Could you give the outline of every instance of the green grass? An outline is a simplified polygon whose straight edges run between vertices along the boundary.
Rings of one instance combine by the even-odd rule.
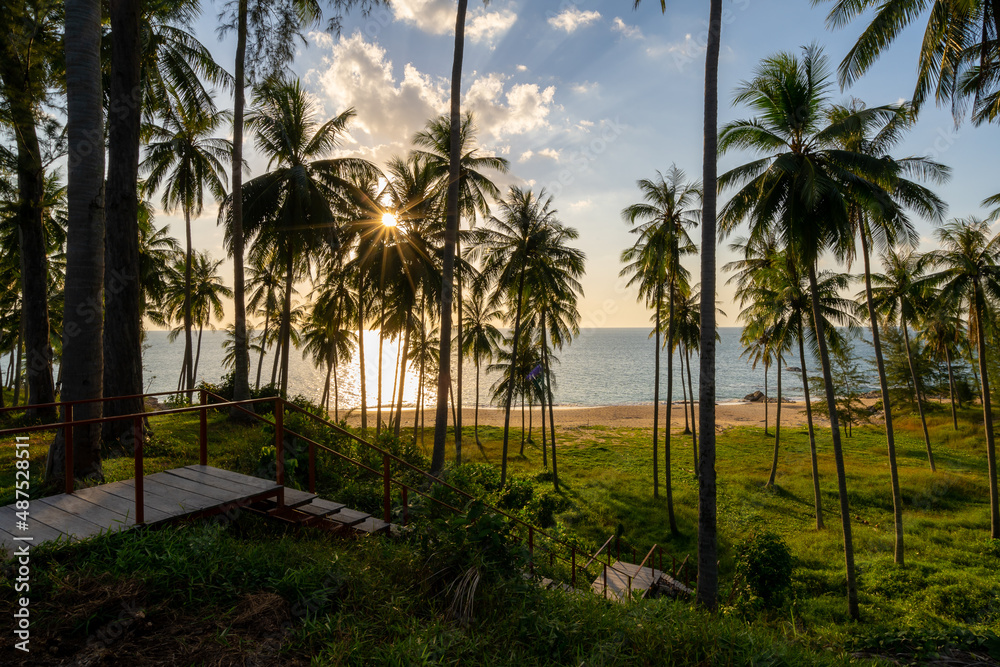
[[[368,540],[344,542],[308,531],[294,531],[247,516],[221,528],[199,523],[123,535],[35,553],[39,632],[66,636],[59,650],[74,655],[95,631],[113,621],[131,595],[154,629],[130,622],[123,651],[177,643],[156,628],[184,626],[186,642],[206,642],[223,662],[242,651],[281,650],[290,665],[312,656],[316,664],[543,664],[551,660],[564,663],[727,664],[845,664],[854,650],[921,661],[946,648],[953,660],[967,650],[1000,652],[994,642],[1000,621],[1000,545],[989,540],[988,490],[981,413],[968,409],[960,415],[960,431],[952,431],[950,413],[936,409],[929,417],[938,472],[929,471],[919,421],[907,414],[897,422],[897,444],[904,505],[906,567],[893,565],[893,530],[884,434],[878,426],[859,428],[844,443],[863,623],[847,620],[839,509],[829,429],[818,432],[824,529],[816,531],[806,428],[783,429],[777,488],[765,489],[774,441],[758,428],[734,428],[718,435],[721,598],[727,602],[732,587],[734,545],[756,527],[778,532],[791,549],[795,566],[791,596],[779,610],[752,612],[738,602],[711,618],[685,604],[656,600],[623,607],[588,596],[569,596],[504,582],[482,586],[473,623],[467,628],[448,618],[448,593],[430,583],[429,560],[417,541]],[[674,434],[671,474],[679,535],[669,534],[662,479],[659,499],[652,498],[650,429],[591,427],[559,428],[559,474],[565,509],[558,514],[559,530],[594,549],[621,525],[626,543],[644,552],[655,542],[678,558],[695,555],[697,488],[690,437]],[[153,421],[155,436],[145,449],[147,473],[197,461],[198,418],[195,414]],[[210,464],[251,474],[270,435],[262,430],[230,426],[221,415],[210,415]],[[536,444],[519,457],[520,431],[511,431],[510,471],[535,486],[535,496],[551,492]],[[502,429],[480,428],[483,448],[476,447],[471,428],[464,431],[465,461],[499,464]],[[0,496],[12,496],[12,447],[0,446]],[[104,461],[107,481],[132,477],[132,458],[120,457]],[[35,435],[31,469],[39,473],[44,467],[44,439]],[[321,590],[322,608],[296,615],[295,606],[313,598]],[[341,470],[325,467],[320,486],[336,487],[330,477]],[[271,619],[249,624],[244,617],[254,609]],[[277,624],[272,636],[252,629]],[[59,605],[79,610],[67,616]],[[333,571],[336,593],[328,592]]]

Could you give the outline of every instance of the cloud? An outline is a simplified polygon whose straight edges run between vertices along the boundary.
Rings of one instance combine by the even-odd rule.
[[[548,19],[548,23],[553,27],[571,33],[596,21],[601,18],[601,14],[596,11],[582,11],[574,7],[569,7],[558,15],[552,16]]]
[[[588,209],[592,206],[593,202],[590,198],[585,199],[577,201],[570,204],[569,208],[574,211],[578,211]]]
[[[330,115],[354,106],[357,114],[351,126],[352,135],[346,148],[379,162],[392,154],[406,151],[414,134],[423,128],[427,120],[446,112],[449,102],[450,80],[423,73],[412,64],[406,64],[399,75],[385,49],[376,43],[366,41],[359,31],[349,37],[343,36],[336,40],[318,33],[310,35],[316,45],[328,51],[321,66],[306,73],[305,80]],[[531,83],[508,84],[509,76],[501,73],[489,73],[473,77],[464,97],[463,107],[474,112],[482,139],[503,146],[510,137],[548,128],[556,89]]]
[[[495,41],[509,30],[517,20],[517,14],[509,9],[499,12],[489,12],[474,17],[468,24],[466,28],[466,35],[472,42],[477,43],[485,42],[491,49],[495,47]]]
[[[516,66],[516,70],[519,72],[526,72],[528,71],[528,67],[526,65],[520,64]]]
[[[456,17],[455,0],[395,0],[391,3],[395,19],[413,25],[424,32],[435,35],[453,34]],[[498,11],[475,10],[469,14],[466,27],[466,36],[472,43],[484,43],[493,49],[496,40],[508,31],[517,20],[517,14],[510,8]]]
[[[518,159],[518,163],[523,163],[531,159],[534,155],[534,151],[530,150],[526,150],[528,151],[523,152]]]
[[[612,24],[612,31],[619,33],[624,37],[630,39],[643,39],[644,36],[641,30],[638,26],[631,26],[627,24],[619,17],[614,17]]]
[[[543,157],[558,162],[561,157],[561,151],[550,148],[546,148],[538,151],[537,152],[529,149],[523,152],[518,159],[519,164],[526,162],[534,157]]]
[[[584,81],[571,86],[572,91],[578,94],[586,94],[594,92],[598,88],[598,84],[595,82]]]

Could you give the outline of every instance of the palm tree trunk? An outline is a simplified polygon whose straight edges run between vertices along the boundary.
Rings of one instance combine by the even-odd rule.
[[[331,390],[330,386],[333,370],[334,363],[332,358],[330,358],[327,363],[327,371],[324,386],[324,395],[322,401],[327,416],[329,416],[329,407]]]
[[[474,433],[477,446],[481,446],[481,444],[478,433],[478,420],[480,397],[480,381],[481,363],[477,354],[476,365],[476,398],[474,418]]]
[[[382,302],[380,306],[379,325],[379,341],[377,371],[377,395],[376,418],[376,436],[380,435],[382,422],[382,390],[384,335],[384,326],[385,300],[383,295]]]
[[[65,53],[68,145],[68,218],[62,367],[64,375],[62,401],[100,399],[103,394],[103,325],[104,243],[105,233],[104,204],[105,166],[103,105],[101,79],[101,4],[96,0],[67,0],[65,7],[66,25],[74,26],[64,36]],[[100,451],[100,425],[91,425],[74,428],[75,477],[103,480]],[[60,479],[64,473],[65,444],[60,431],[49,451],[46,472],[47,479]],[[77,405],[73,416],[78,420],[101,418],[103,411],[102,402]]]
[[[830,360],[824,333],[824,326],[818,291],[815,263],[809,263],[809,278],[815,331],[819,347],[828,407],[830,414],[832,436],[837,475],[843,533],[849,616],[854,620],[859,620],[859,614],[850,513],[845,470],[836,406],[836,397],[832,377]]]
[[[279,332],[273,349],[274,359],[272,365],[272,371],[270,381],[270,385],[277,387],[278,379],[278,370],[280,365],[281,355],[281,351],[283,347],[282,334],[282,329],[281,320],[279,320]]]
[[[764,425],[764,431],[765,435],[770,435],[768,432],[768,376],[769,364],[765,362],[764,367],[764,410],[765,414]]]
[[[543,314],[542,331],[542,352],[543,370],[545,377],[546,391],[549,407],[550,431],[552,446],[552,463],[554,490],[558,494],[559,487],[557,461],[556,438],[554,419],[554,413],[551,376],[548,359],[548,353],[546,337],[546,330]]]
[[[1000,505],[998,505],[998,487],[997,468],[990,388],[987,364],[987,355],[985,339],[985,333],[982,321],[985,309],[983,304],[985,300],[980,284],[977,280],[974,284],[974,293],[973,298],[976,317],[977,341],[981,382],[981,395],[984,413],[984,422],[987,450],[987,456],[990,494],[991,538],[995,540],[1000,538]]]
[[[461,132],[456,130],[461,127],[461,79],[464,50],[464,34],[468,0],[458,0],[456,19],[455,42],[451,87],[449,173],[449,183],[447,191],[445,237],[443,252],[442,278],[440,349],[440,362],[431,471],[434,475],[440,474],[444,468],[447,419],[447,393],[451,385],[451,348],[454,269],[459,219],[459,183],[461,172]],[[506,479],[506,458],[508,441],[510,400],[508,399],[501,479],[502,487]]]
[[[408,314],[406,322],[403,344],[402,359],[400,366],[398,399],[396,415],[395,436],[399,437],[401,425],[403,400],[405,381],[405,373],[408,361],[408,357],[411,328],[410,324],[412,317]]]
[[[185,272],[183,314],[184,337],[185,341],[184,362],[186,370],[185,389],[191,390],[194,386],[193,350],[192,329],[193,325],[192,302],[193,254],[190,207],[185,206],[184,212],[186,247],[185,256]]]
[[[462,287],[462,273],[461,269],[456,273],[457,295],[457,318],[455,322],[457,352],[457,371],[456,375],[457,389],[457,415],[455,425],[456,466],[461,464],[462,446],[462,411],[463,389],[463,335],[462,324],[463,310]],[[460,234],[456,232],[456,246],[455,250],[457,261],[461,260]],[[460,233],[460,219],[459,218],[457,228]]]
[[[16,349],[16,359],[14,367],[15,368],[13,406],[19,405],[22,382],[22,370],[23,364],[22,353],[24,345],[24,335],[26,326],[26,319],[23,311],[19,325]]]
[[[901,316],[901,323],[910,371],[913,383],[914,393],[922,426],[929,466],[932,471],[936,471],[925,414],[924,413],[921,388],[915,368],[911,347],[908,326],[905,316]]]
[[[360,377],[362,437],[367,437],[367,405],[366,378],[364,344],[365,321],[364,312],[364,284],[363,277],[359,275],[358,304],[358,334]]]
[[[502,452],[501,477],[500,487],[504,486],[506,480],[507,460],[509,437],[510,416],[513,398],[514,386],[514,370],[517,366],[517,359],[518,343],[521,333],[521,320],[524,284],[525,278],[525,268],[523,265],[519,273],[518,286],[516,294],[517,304],[515,311],[515,323],[512,340],[511,363],[510,361],[511,375],[508,384],[507,396],[504,404],[505,414],[504,434]]]
[[[521,390],[521,410],[522,426],[521,433],[520,452],[520,456],[524,456],[525,437],[526,433],[525,428],[525,392]]]
[[[722,0],[710,0],[710,16],[706,49],[705,103],[704,107],[703,200],[701,258],[701,273],[702,297],[700,305],[701,329],[700,353],[699,424],[702,436],[699,464],[698,563],[697,602],[710,611],[716,610],[718,591],[718,561],[715,420],[716,376],[716,262],[718,115],[718,70],[722,23]]]
[[[654,395],[653,428],[653,495],[654,499],[659,497],[658,456],[659,410],[660,366],[660,350],[661,346],[660,333],[662,294],[662,288],[658,279],[656,294],[654,337],[655,348],[654,357]]]
[[[878,318],[875,308],[871,283],[870,256],[868,244],[868,231],[867,226],[862,230],[861,237],[865,274],[865,286],[867,306],[872,330],[873,342],[884,410],[889,465],[895,530],[894,562],[899,565],[904,565],[904,539],[902,513],[902,501],[896,456],[892,410],[881,342]]]
[[[286,262],[287,260],[284,300],[281,328],[281,360],[279,389],[283,396],[287,396],[288,386],[289,354],[291,343],[291,337],[290,333],[291,325],[291,303],[294,284],[294,256],[291,232],[289,232],[286,244]]]
[[[199,364],[200,358],[200,354],[203,330],[203,325],[199,325],[196,349],[196,352],[192,375],[197,382],[197,372]]]
[[[948,369],[951,409],[953,420],[953,426],[954,430],[958,431],[956,404],[956,387],[954,378],[953,367],[950,351],[946,345],[945,350],[946,360]]]
[[[235,80],[234,89],[233,141],[232,158],[232,209],[231,240],[234,270],[233,292],[235,337],[234,342],[235,363],[233,397],[235,401],[250,399],[249,378],[249,352],[247,338],[245,292],[244,247],[242,204],[242,168],[245,92],[245,54],[247,35],[247,19],[248,13],[247,0],[239,0],[237,38],[234,73]],[[232,407],[229,416],[229,420],[244,422],[253,419],[243,411]],[[253,405],[243,407],[252,411]]]
[[[256,375],[255,390],[259,390],[262,365],[265,354],[269,330],[269,322],[270,310],[265,307],[265,321],[260,345],[261,347],[258,360]]]
[[[810,446],[812,474],[816,520],[816,529],[820,530],[824,528],[822,513],[821,495],[819,481],[817,452],[814,426],[805,353],[803,333],[800,325],[798,336],[798,342],[803,386]]]
[[[782,385],[781,381],[782,369],[782,360],[779,354],[777,358],[777,400],[776,413],[775,432],[774,436],[775,440],[770,475],[765,487],[773,487],[775,483],[778,463],[780,440],[781,408],[782,406]]]
[[[674,291],[674,274],[671,273],[669,288],[668,307],[668,322],[667,349],[668,353],[667,366],[667,391],[664,445],[665,490],[667,503],[668,517],[671,533],[676,536],[679,532],[677,526],[673,505],[672,488],[671,453],[672,417],[673,365],[674,353],[673,355],[675,307]]]
[[[401,343],[401,338],[396,338],[399,342],[397,345],[397,355],[393,369],[393,379],[394,383],[391,396],[389,403],[388,418],[388,422],[387,426],[394,425],[396,409],[397,391],[399,378],[398,371],[400,367],[402,350]]]
[[[687,386],[684,381],[685,365],[686,348],[683,344],[678,347],[680,359],[680,367],[683,407],[685,423],[683,435],[687,435],[691,433],[688,408],[689,404],[688,399]]]
[[[335,422],[339,423],[339,361],[338,356],[335,352],[334,361],[334,372],[333,376],[334,388],[334,418]]]
[[[693,453],[693,462],[695,473],[697,479],[699,472],[699,463],[698,448],[697,431],[694,407],[694,400],[691,365],[691,352],[689,348],[686,350],[687,364],[688,393],[691,398],[691,429]]]

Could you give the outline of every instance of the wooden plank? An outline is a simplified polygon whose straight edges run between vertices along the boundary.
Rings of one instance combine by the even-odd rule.
[[[134,524],[135,506],[134,497],[124,498],[111,492],[108,488],[112,485],[104,485],[77,490],[74,495],[128,517],[129,526]],[[147,524],[155,523],[170,518],[168,513],[152,507],[145,501],[144,506],[144,517]],[[129,491],[134,496],[134,492]]]
[[[316,498],[312,500],[311,505],[332,512],[338,511],[344,508],[345,504],[332,501],[322,498]]]
[[[343,508],[337,512],[328,516],[327,519],[346,526],[353,526],[360,523],[371,516],[368,514],[347,508]]]
[[[31,505],[31,517],[34,521],[42,523],[72,538],[81,539],[103,532],[107,532],[109,527],[96,524],[82,517],[76,516],[36,499]]]
[[[190,481],[177,476],[161,472],[145,478],[145,483],[156,483],[164,486],[173,487],[181,491],[195,494],[215,500],[219,505],[235,499],[233,494],[220,489]]]
[[[284,492],[284,507],[296,508],[309,503],[316,498],[317,495],[295,489],[285,487]]]
[[[617,561],[612,565],[606,568],[607,581],[605,586],[605,571],[604,567],[592,585],[593,591],[610,599],[621,601],[628,599],[630,584],[633,598],[643,595],[649,590],[662,573],[660,571],[644,567],[640,569],[638,565]]]
[[[60,494],[39,500],[34,502],[45,504],[84,519],[96,525],[116,532],[130,525],[134,525],[134,516],[131,520],[124,515],[88,501],[75,495]]]
[[[226,491],[239,497],[249,494],[253,495],[266,491],[264,487],[243,484],[223,478],[210,475],[200,471],[195,471],[188,468],[181,468],[166,471],[167,474],[176,476],[198,484],[201,484]],[[273,488],[278,489],[277,484]]]
[[[256,486],[267,489],[276,488],[279,486],[276,482],[209,466],[193,465],[185,466],[186,469],[207,474],[216,477],[239,483],[248,486]]]
[[[12,535],[34,537],[34,540],[30,543],[35,546],[59,538],[63,533],[46,525],[32,520],[32,513],[29,509],[28,522],[30,528],[26,531],[18,531],[15,524],[18,520],[15,515],[16,509],[14,505],[11,505],[0,508],[0,525],[4,531]],[[34,501],[32,501],[32,508]]]
[[[324,517],[343,508],[344,504],[328,502],[323,505],[319,504],[320,498],[314,498],[311,503],[295,508],[299,511],[317,517]]]
[[[196,494],[183,492],[172,487],[162,485],[156,482],[150,482],[147,478],[144,488],[144,507],[150,507],[168,514],[172,519],[189,513],[218,505],[217,500]],[[128,480],[108,491],[127,499],[134,499],[134,480]]]
[[[352,526],[354,530],[370,534],[385,532],[389,529],[390,524],[374,517],[369,517],[355,525]]]

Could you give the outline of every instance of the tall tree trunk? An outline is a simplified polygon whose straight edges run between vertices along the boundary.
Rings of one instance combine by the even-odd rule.
[[[985,299],[981,285],[977,280],[974,284],[973,304],[976,315],[977,344],[981,382],[981,395],[984,413],[984,422],[987,450],[987,455],[990,497],[991,539],[1000,539],[1000,505],[998,505],[998,484],[992,409],[991,404],[990,383],[988,375],[987,356],[984,327],[982,323]]]
[[[673,364],[674,356],[673,352],[675,308],[674,290],[674,277],[673,272],[670,277],[668,302],[667,365],[667,391],[664,445],[665,488],[669,523],[672,535],[677,535],[679,532],[677,527],[673,505],[672,486],[671,453],[672,419]]]
[[[270,312],[269,309],[265,308],[265,319],[263,331],[261,339],[259,356],[256,374],[255,390],[259,390],[262,365],[266,350],[270,322],[269,321]]]
[[[691,429],[693,453],[693,464],[696,478],[698,477],[699,471],[699,463],[698,448],[697,431],[694,407],[694,397],[692,380],[691,361],[691,352],[689,348],[686,350],[687,364],[688,393],[691,398]]]
[[[782,360],[779,354],[777,358],[777,397],[776,416],[773,453],[771,469],[768,481],[765,486],[768,487],[773,487],[775,483],[778,463],[780,440],[781,411],[782,405],[782,384],[781,380],[782,370]]]
[[[338,423],[340,422],[339,415],[339,361],[338,356],[335,351],[333,370],[334,394],[334,420]]]
[[[440,364],[435,419],[435,430],[431,469],[431,474],[438,475],[443,471],[445,459],[445,446],[447,422],[447,393],[451,384],[451,348],[454,269],[459,217],[459,191],[461,148],[461,79],[464,50],[464,32],[468,0],[458,0],[456,19],[455,42],[451,87],[449,173],[449,183],[447,192],[445,240],[443,250],[440,343]],[[505,483],[506,475],[507,433],[509,429],[509,401],[505,431],[501,484]]]
[[[383,374],[383,364],[385,309],[384,292],[380,307],[379,324],[379,340],[377,370],[377,395],[376,418],[376,437],[381,433],[382,419],[382,396]]]
[[[852,620],[859,620],[859,614],[850,513],[845,470],[836,406],[836,399],[827,344],[825,338],[816,274],[815,263],[809,263],[809,278],[814,321],[821,360],[828,409],[830,414],[831,430],[838,482],[838,490],[842,522],[849,614]]]
[[[688,408],[689,406],[687,387],[684,380],[685,374],[685,346],[682,344],[678,346],[678,350],[680,361],[680,368],[682,395],[683,410],[685,423],[682,435],[688,435],[691,433]]]
[[[333,372],[334,363],[332,358],[330,358],[327,363],[327,371],[324,386],[324,394],[322,402],[328,418],[329,416],[329,408],[331,388],[330,385]]]
[[[474,433],[477,446],[481,446],[481,444],[478,433],[478,420],[480,396],[480,381],[481,363],[477,355],[476,364],[476,398],[474,422]]]
[[[233,296],[234,310],[234,350],[235,356],[233,397],[235,401],[247,400],[251,397],[249,385],[249,349],[247,335],[245,291],[243,218],[242,213],[242,164],[245,94],[245,54],[247,35],[247,0],[239,0],[237,40],[234,73],[234,104],[232,170],[232,218],[231,240],[234,270]],[[254,418],[233,406],[228,417],[231,421],[248,422]],[[253,405],[243,407],[252,411]]]
[[[457,353],[456,357],[457,407],[457,413],[455,425],[455,437],[456,465],[460,465],[462,461],[462,416],[463,394],[463,328],[462,324],[463,310],[462,283],[462,271],[460,265],[456,274],[457,294],[457,318],[455,322]],[[460,216],[457,223],[456,242],[456,261],[461,262]]]
[[[770,435],[768,432],[768,375],[769,365],[766,361],[764,364],[764,405],[764,431],[765,435]]]
[[[280,341],[281,339],[280,373],[279,390],[282,396],[287,396],[288,388],[289,353],[291,345],[291,302],[294,283],[294,254],[291,233],[290,231],[286,244],[286,273],[283,310],[282,315]]]
[[[203,325],[199,324],[196,348],[196,352],[192,375],[197,382],[197,374],[200,358],[200,354],[203,330]]]
[[[824,528],[819,480],[817,451],[809,385],[802,328],[800,324],[798,335],[798,343],[807,420],[810,445],[810,449],[816,523],[816,529],[820,530]]]
[[[19,405],[22,383],[23,353],[24,345],[25,329],[27,325],[25,315],[22,311],[18,332],[16,347],[16,358],[14,366],[14,385],[13,406]]]
[[[541,448],[543,456],[543,469],[548,469],[548,456],[547,452],[548,448],[548,443],[546,427],[546,408],[547,402],[545,389],[541,393],[541,416],[542,438],[542,446]]]
[[[367,403],[366,380],[366,372],[364,348],[365,317],[364,316],[364,284],[363,277],[359,276],[358,305],[358,333],[360,376],[362,437],[367,437]]]
[[[185,384],[185,389],[190,390],[194,387],[193,344],[192,333],[193,324],[192,305],[193,255],[191,219],[190,208],[185,205],[184,209],[185,237],[186,241],[183,316],[184,339],[185,343],[184,356],[184,364],[186,369]]]
[[[277,338],[273,347],[274,358],[272,364],[272,369],[270,381],[270,384],[280,390],[278,386],[278,370],[280,366],[281,356],[281,351],[283,347],[281,323],[281,319],[279,319],[279,330]]]
[[[104,127],[100,53],[101,37],[101,6],[99,0],[66,0],[65,23],[75,28],[65,34],[68,149],[68,218],[62,367],[64,372],[62,399],[66,401],[100,399],[103,394],[103,351],[104,219]],[[74,428],[75,477],[103,480],[100,450],[100,428],[97,424]],[[63,477],[65,445],[59,434],[49,451],[46,475],[51,479]],[[76,420],[101,418],[104,406],[99,402],[80,404],[73,411]]]
[[[34,101],[29,97],[32,86],[27,74],[30,69],[22,63],[23,55],[15,52],[15,42],[6,40],[0,48],[0,77],[4,83],[7,111],[17,148],[17,184],[18,188],[17,225],[21,275],[23,332],[27,353],[27,402],[30,406],[55,402],[52,374],[52,350],[50,342],[50,324],[48,306],[48,265],[43,217],[43,205],[45,185],[41,152],[35,125]],[[27,417],[52,421],[57,413],[52,407],[28,410]]]
[[[507,457],[509,438],[510,415],[512,404],[514,388],[514,373],[518,363],[517,354],[521,332],[521,321],[524,285],[525,279],[525,267],[522,266],[519,273],[518,285],[516,294],[517,304],[515,311],[515,324],[512,341],[511,360],[511,371],[508,386],[507,396],[504,404],[505,414],[504,434],[502,452],[501,479],[500,486],[503,487],[506,481]]]
[[[953,426],[954,430],[958,431],[956,404],[956,387],[954,378],[953,367],[950,351],[946,345],[945,349],[946,359],[949,377],[949,384],[951,409],[953,420]]]
[[[654,336],[655,349],[654,354],[654,395],[653,428],[653,495],[654,499],[659,497],[658,456],[659,409],[660,368],[661,338],[660,334],[662,299],[662,288],[658,278],[656,293]]]
[[[554,410],[553,405],[554,401],[552,393],[551,375],[549,365],[545,322],[543,314],[542,327],[542,349],[543,371],[545,376],[546,392],[549,406],[550,430],[552,449],[551,453],[554,489],[557,494],[560,491],[559,487],[557,461],[556,436],[554,421]]]
[[[874,304],[871,282],[870,257],[868,242],[869,231],[866,225],[861,231],[861,238],[865,275],[865,292],[872,333],[884,413],[893,508],[895,532],[894,549],[894,562],[899,565],[904,565],[904,538],[902,512],[903,505],[899,479],[894,436],[894,426],[890,396],[882,349],[879,323]]]
[[[411,330],[410,322],[412,321],[412,317],[408,314],[406,322],[403,342],[402,359],[400,364],[399,385],[397,404],[395,430],[395,436],[399,437],[401,425],[403,400],[405,383],[405,375],[408,362],[409,343]]]
[[[523,458],[524,454],[525,438],[526,434],[525,427],[525,392],[521,390],[521,412],[522,426],[521,433],[520,454]]]
[[[705,102],[704,109],[703,198],[701,258],[701,274],[702,296],[700,306],[701,328],[700,354],[699,425],[702,435],[699,463],[700,470],[699,489],[697,601],[704,608],[715,610],[717,606],[718,584],[718,553],[715,461],[716,457],[715,426],[716,370],[716,243],[718,122],[718,69],[722,22],[722,0],[710,0],[710,15],[706,53]]]
[[[931,470],[936,471],[925,414],[924,413],[921,386],[916,372],[915,365],[911,349],[910,338],[908,330],[908,323],[905,316],[901,316],[901,326],[903,333],[906,351],[913,384],[914,393],[922,426],[924,437],[928,462]]]

